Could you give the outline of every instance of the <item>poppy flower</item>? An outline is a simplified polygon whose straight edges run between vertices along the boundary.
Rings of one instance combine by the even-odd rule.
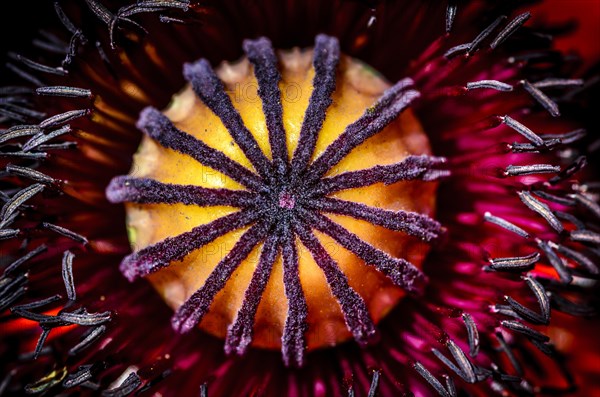
[[[0,94],[1,227],[0,328],[0,395],[319,396],[598,395],[598,287],[600,234],[597,173],[598,125],[592,111],[598,96],[598,70],[576,57],[579,46],[592,56],[585,39],[572,43],[568,55],[554,47],[552,34],[570,33],[531,17],[521,2],[451,1],[219,1],[154,0],[131,2],[85,0],[35,4],[15,16],[40,20],[9,41]],[[14,15],[3,5],[3,15]]]

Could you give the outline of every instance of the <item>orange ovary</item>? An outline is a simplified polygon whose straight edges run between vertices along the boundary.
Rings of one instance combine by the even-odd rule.
[[[381,95],[389,85],[365,65],[342,55],[338,72],[336,90],[317,142],[315,158],[344,131],[345,127],[359,118]],[[127,220],[134,251],[173,236],[237,211],[230,207],[204,207],[160,204],[146,205],[127,204]],[[399,162],[411,154],[430,154],[429,143],[418,121],[410,111],[405,111],[398,119],[354,150],[329,172],[328,176],[344,172]],[[309,309],[307,341],[308,349],[332,345],[351,337],[338,304],[332,295],[322,272],[306,249],[297,240],[300,279]],[[182,260],[148,277],[151,283],[173,309],[180,307],[187,298],[203,285],[206,279],[243,233],[245,229],[232,232],[189,254]],[[203,166],[191,158],[160,146],[145,136],[136,156],[131,174],[136,177],[148,177],[167,183],[196,185],[211,188],[244,189],[241,185],[215,170]],[[251,165],[218,118],[194,94],[188,85],[175,96],[165,113],[178,128],[194,136],[241,164],[253,170]],[[315,232],[318,238],[349,279],[349,283],[364,299],[374,321],[379,322],[405,293],[383,275],[323,234]],[[311,92],[314,73],[311,50],[279,52],[284,123],[290,156],[295,148]],[[224,83],[234,106],[266,155],[271,156],[265,119],[257,92],[258,85],[251,64],[245,59],[235,64],[224,64],[216,71]],[[334,197],[384,209],[414,211],[432,215],[435,202],[435,184],[415,181],[387,185],[379,184],[335,193]],[[287,313],[287,300],[284,292],[282,263],[279,257],[274,266],[255,318],[253,347],[280,348],[282,332]],[[218,294],[200,325],[203,330],[219,337],[226,335],[228,325],[233,322],[258,261],[261,246],[259,244],[233,274],[222,291]],[[415,238],[345,216],[328,215],[335,221],[373,245],[394,256],[405,258],[420,267],[428,246]]]

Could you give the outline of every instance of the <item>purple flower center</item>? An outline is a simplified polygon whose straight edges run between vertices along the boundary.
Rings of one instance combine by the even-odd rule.
[[[279,195],[279,207],[281,208],[288,209],[292,209],[294,208],[296,203],[295,199],[293,195],[287,191],[283,190]]]

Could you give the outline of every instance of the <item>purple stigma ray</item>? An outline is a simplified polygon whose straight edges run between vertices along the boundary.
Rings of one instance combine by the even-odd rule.
[[[232,137],[261,176],[268,179],[272,174],[271,164],[261,149],[253,136],[244,124],[242,118],[231,102],[230,98],[225,91],[225,87],[212,68],[207,60],[202,59],[196,63],[184,65],[184,76],[192,86],[195,93],[204,103],[209,108],[220,118]]]
[[[150,106],[142,111],[137,126],[159,144],[187,156],[225,175],[244,186],[247,190],[237,190],[165,183],[153,179],[122,176],[114,178],[106,189],[106,197],[113,203],[129,202],[141,204],[180,204],[192,206],[230,206],[240,210],[176,236],[164,239],[129,255],[121,261],[120,270],[130,281],[146,276],[181,260],[194,251],[235,230],[248,227],[229,253],[220,261],[202,286],[190,296],[172,317],[172,328],[181,333],[188,332],[200,323],[217,295],[240,265],[258,245],[262,244],[261,254],[235,319],[227,329],[225,347],[226,354],[244,354],[252,342],[254,321],[280,251],[282,260],[284,290],[288,306],[281,342],[282,359],[287,366],[302,366],[305,360],[308,307],[300,278],[298,244],[305,246],[323,273],[333,295],[339,304],[348,329],[360,344],[366,344],[377,331],[363,299],[349,284],[346,276],[315,235],[314,229],[330,236],[340,245],[411,293],[419,293],[427,279],[421,271],[403,258],[395,258],[366,242],[321,213],[332,213],[347,216],[428,241],[438,238],[443,231],[441,224],[425,214],[376,208],[325,196],[335,192],[382,183],[387,185],[410,180],[433,181],[449,173],[441,167],[447,159],[425,155],[409,155],[400,162],[321,178],[355,148],[382,130],[419,96],[417,91],[405,88],[413,84],[411,79],[403,80],[384,92],[381,98],[351,125],[311,163],[319,133],[323,126],[335,87],[340,51],[337,39],[320,34],[316,39],[313,63],[314,70],[313,89],[299,135],[297,148],[289,161],[279,84],[282,76],[277,69],[277,57],[268,39],[245,41],[244,47],[258,82],[273,160],[267,158],[233,106],[222,84],[206,59],[184,66],[184,74],[196,94],[220,119],[254,168],[256,173],[186,132],[180,130],[164,115]]]
[[[308,328],[307,322],[308,310],[304,293],[300,284],[299,271],[299,261],[294,234],[289,230],[290,225],[286,225],[284,229],[284,239],[282,249],[283,267],[284,273],[283,277],[285,293],[288,301],[288,312],[284,327],[282,339],[282,357],[286,366],[295,366],[300,367],[304,364],[305,338],[305,333]]]
[[[426,242],[439,237],[442,232],[442,227],[440,223],[423,214],[408,212],[400,210],[396,211],[387,210],[369,206],[359,203],[332,198],[325,197],[320,199],[316,199],[308,203],[307,207],[320,211],[350,216],[359,219],[365,220],[372,224],[381,226],[391,230],[404,232],[410,235],[418,237]]]
[[[507,18],[505,15],[502,15],[497,18],[477,36],[469,45],[467,52],[470,55],[474,53],[480,46],[483,41]]]
[[[273,160],[272,160],[275,171],[279,177],[283,176],[288,172],[289,164],[286,136],[283,124],[283,111],[281,101],[281,93],[278,85],[281,78],[281,76],[277,68],[278,61],[274,51],[269,40],[263,37],[256,40],[248,40],[244,41],[243,46],[248,58],[254,67],[254,72],[259,85],[258,94],[262,102]]]
[[[298,144],[295,150],[292,161],[293,171],[292,179],[295,180],[301,172],[305,170],[314,152],[319,132],[326,117],[326,112],[332,102],[331,96],[336,86],[336,71],[339,61],[340,50],[338,39],[324,35],[317,35],[315,42],[313,65],[315,71],[315,75],[313,79],[313,89],[305,115],[299,136]]]
[[[190,185],[167,184],[146,178],[134,178],[121,176],[113,179],[106,190],[106,196],[111,203],[130,202],[142,204],[152,204],[156,203],[169,204],[181,203],[186,205],[209,206],[229,206],[241,208],[252,206],[259,200],[258,196],[251,192],[226,189],[213,189]]]
[[[295,231],[306,248],[308,249],[316,263],[321,269],[326,278],[332,293],[338,302],[343,314],[348,328],[352,333],[356,341],[362,345],[366,345],[371,338],[376,334],[376,329],[369,315],[369,312],[364,301],[348,283],[347,278],[339,268],[338,264],[331,257],[310,229],[301,222],[297,221],[293,225]]]
[[[196,326],[207,312],[217,293],[222,290],[226,283],[233,273],[246,258],[258,243],[268,235],[268,226],[261,222],[256,224],[243,234],[231,250],[219,263],[207,279],[203,286],[194,293],[177,311],[173,316],[171,321],[174,329],[182,333],[188,332]]]
[[[420,293],[426,281],[426,276],[417,268],[409,262],[401,258],[395,258],[384,252],[374,247],[343,227],[323,215],[303,210],[301,215],[305,222],[336,240],[340,245],[356,255],[368,264],[373,266],[387,276],[397,285],[412,293]]]
[[[406,87],[412,84],[412,79],[404,79],[385,91],[383,95],[377,103],[370,108],[356,121],[348,126],[342,134],[329,146],[325,149],[324,153],[311,164],[303,177],[310,181],[321,177],[329,170],[337,164],[356,147],[363,143],[367,139],[380,132],[389,124],[420,95],[418,91],[412,90],[406,90]]]
[[[273,266],[276,260],[279,249],[280,235],[277,231],[269,235],[264,243],[258,265],[253,275],[245,294],[242,306],[237,313],[235,321],[229,326],[225,343],[225,351],[228,355],[234,352],[239,355],[243,355],[252,341],[254,320],[263,293],[269,280]]]
[[[418,156],[410,155],[400,162],[388,165],[380,165],[364,170],[346,172],[338,175],[321,179],[311,193],[314,195],[324,195],[343,190],[372,185],[378,183],[383,183],[387,185],[401,181],[406,181],[418,179],[426,181],[432,181],[445,174],[438,174],[438,172],[444,172],[433,169],[434,166],[445,163],[445,158],[422,155]]]
[[[225,234],[253,223],[260,217],[260,212],[253,210],[243,210],[220,218],[207,224],[196,227],[190,231],[186,232],[174,237],[169,237],[157,243],[125,257],[121,263],[120,268],[125,277],[131,281],[148,275],[168,266],[171,262],[180,260],[188,254]]]
[[[190,156],[200,163],[216,170],[224,174],[243,185],[247,187],[259,190],[263,185],[259,177],[238,163],[232,160],[221,152],[208,146],[203,142],[192,136],[184,132],[177,129],[170,120],[156,109],[149,107],[141,112],[137,127],[143,131],[150,137],[158,141],[162,146]]]

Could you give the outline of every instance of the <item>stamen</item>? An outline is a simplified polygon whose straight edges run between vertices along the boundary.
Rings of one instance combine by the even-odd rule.
[[[441,397],[457,397],[449,393],[439,380],[434,377],[429,370],[426,369],[421,363],[417,361],[418,362],[414,362],[413,367],[421,377],[427,381]]]
[[[76,345],[71,348],[68,352],[68,356],[73,356],[77,355],[81,352],[89,347],[95,342],[104,334],[107,329],[105,325],[101,325],[91,329],[93,330],[86,336]]]
[[[42,129],[50,129],[61,125],[76,119],[87,116],[91,114],[91,109],[81,109],[79,110],[74,110],[55,115],[41,122],[38,126]]]
[[[556,176],[552,178],[548,181],[552,186],[560,182],[569,178],[586,166],[588,163],[586,156],[580,156],[576,159]]]
[[[199,397],[208,397],[208,390],[207,383],[203,383],[200,387],[200,393]]]
[[[469,383],[475,383],[476,379],[473,365],[462,350],[455,342],[448,338],[446,345],[462,372],[466,381]]]
[[[26,159],[37,160],[44,159],[48,157],[48,153],[39,153],[17,152],[10,152],[6,153],[2,152],[4,153],[0,153],[0,158],[3,157],[15,157],[21,159]]]
[[[455,0],[449,0],[448,3],[446,10],[446,33],[450,32],[456,16],[457,10],[457,1]]]
[[[68,150],[73,149],[77,147],[77,142],[72,141],[69,141],[60,143],[52,144],[44,144],[40,145],[34,150],[38,151],[42,151],[42,152],[54,150]]]
[[[537,82],[532,85],[539,89],[544,88],[557,88],[574,87],[578,87],[583,86],[584,82],[582,79],[572,79],[550,78],[545,79]]]
[[[181,0],[155,0],[151,1],[145,0],[147,1],[138,1],[138,3],[123,7],[118,12],[119,16],[124,17],[129,17],[137,14],[164,11],[172,9],[179,9],[185,12],[190,8],[189,0],[185,1]]]
[[[480,345],[480,341],[479,334],[477,327],[472,317],[469,313],[463,313],[461,317],[462,317],[466,327],[469,346],[470,352],[469,350],[469,355],[474,358],[478,355]]]
[[[4,87],[0,87],[0,96],[21,95],[27,95],[32,93],[33,91],[32,89],[28,87],[18,86],[2,86]]]
[[[195,63],[184,65],[184,75],[188,82],[190,82],[195,93],[205,104],[209,108],[220,118],[234,140],[242,150],[247,158],[262,177],[267,178],[271,176],[271,172],[270,163],[258,145],[255,139],[245,125],[239,113],[233,106],[229,97],[226,93],[223,84],[215,73],[207,60],[203,59]]]
[[[4,205],[0,211],[0,220],[4,221],[10,217],[17,209],[27,201],[36,195],[44,190],[45,186],[42,184],[35,183],[23,189],[18,192],[7,202]]]
[[[600,234],[589,230],[575,230],[570,233],[570,238],[574,241],[593,244],[600,245]]]
[[[513,90],[513,86],[509,84],[495,80],[479,80],[481,81],[469,82],[466,85],[466,89],[471,90],[485,88],[493,89],[499,91],[508,92]]]
[[[533,193],[539,197],[552,202],[566,206],[573,206],[575,205],[575,201],[569,198],[559,196],[540,190],[534,190]]]
[[[286,173],[289,166],[286,136],[283,125],[283,111],[281,101],[281,93],[278,85],[281,79],[277,66],[277,58],[269,40],[264,37],[253,41],[246,40],[243,46],[249,60],[254,66],[254,73],[257,79],[259,87],[258,94],[262,102],[262,106],[268,132],[273,161],[273,165],[279,176],[283,176]]]
[[[8,239],[13,238],[19,235],[20,231],[19,229],[0,229],[0,240],[4,240]]]
[[[504,352],[515,370],[518,376],[522,377],[524,374],[523,368],[517,360],[514,354],[504,338],[501,332],[495,332],[495,336],[500,345],[500,350]]]
[[[596,264],[589,258],[580,252],[569,248],[563,245],[555,243],[551,241],[547,243],[551,246],[550,247],[556,250],[563,255],[568,258],[574,261],[583,267],[587,269],[590,273],[595,275],[600,274],[600,270]]]
[[[32,309],[36,309],[56,302],[62,299],[61,295],[56,294],[50,297],[36,301],[25,304],[18,305],[11,308],[12,311],[25,310],[27,311]]]
[[[600,205],[592,199],[586,195],[581,193],[578,193],[569,195],[569,197],[575,200],[579,204],[585,208],[590,212],[597,218],[600,219]]]
[[[35,86],[44,86],[45,84],[40,80],[29,73],[24,71],[15,65],[11,63],[6,63],[5,67],[23,79],[31,83]]]
[[[504,172],[505,176],[520,176],[536,174],[555,173],[560,172],[560,166],[555,166],[551,164],[531,164],[533,165],[517,166],[511,165],[507,166]]]
[[[295,238],[288,225],[284,227],[284,236],[285,240],[282,249],[284,273],[283,279],[285,292],[288,302],[288,311],[284,327],[282,339],[282,354],[283,360],[286,366],[302,366],[304,362],[305,338],[305,333],[308,328],[307,321],[308,311],[305,296],[300,283],[299,274],[299,260],[297,251]]]
[[[54,224],[43,222],[41,226],[44,228],[48,229],[70,239],[71,239],[81,244],[85,245],[89,244],[87,238],[66,228]]]
[[[554,213],[558,219],[564,220],[565,221],[570,222],[578,229],[585,229],[586,227],[585,223],[569,213],[558,211],[554,211]]]
[[[119,386],[109,390],[104,390],[101,394],[102,397],[125,397],[131,395],[142,383],[141,379],[137,373],[133,372],[128,375],[128,376]],[[86,0],[87,3],[93,0]]]
[[[373,375],[372,378],[367,397],[375,397],[379,384],[380,375],[380,371],[375,370],[377,371],[373,371]]]
[[[160,22],[165,23],[173,23],[184,24],[186,23],[185,20],[178,18],[171,17],[164,15],[159,15],[159,18]]]
[[[59,129],[53,131],[47,134],[40,132],[25,143],[22,148],[23,151],[30,151],[40,145],[50,140],[68,133],[72,132],[71,126],[67,125]]]
[[[73,266],[73,260],[75,256],[71,251],[65,251],[63,255],[62,266],[62,276],[65,287],[67,294],[68,299],[72,301],[76,300],[76,291],[74,282],[72,264]]]
[[[336,199],[335,198],[323,197],[325,198],[312,200],[305,205],[316,210],[351,216],[357,219],[362,219],[367,221],[372,224],[382,226],[390,230],[399,231],[421,238],[422,240],[429,241],[436,238],[441,234],[442,230],[441,224],[425,215],[412,212],[406,212],[401,210],[393,211],[372,207],[359,203]]]
[[[520,83],[527,92],[539,103],[554,117],[560,116],[560,112],[557,104],[553,101],[545,94],[540,90],[526,80],[522,80]]]
[[[519,29],[531,16],[530,12],[526,12],[519,15],[512,20],[495,38],[490,45],[491,48],[494,49],[496,48]]]
[[[550,318],[550,304],[544,288],[540,283],[531,277],[528,276],[523,278],[536,297],[540,310],[539,314],[528,308],[522,305],[512,298],[508,296],[504,297],[512,310],[520,316],[531,323],[536,324],[541,324],[548,325]]]
[[[236,162],[232,160],[219,151],[209,147],[201,141],[188,134],[177,129],[167,117],[154,108],[148,107],[141,112],[137,126],[149,136],[157,141],[163,146],[190,156],[200,163],[216,170],[224,174],[245,186],[258,190],[262,188],[263,184],[258,176]]]
[[[93,97],[91,90],[74,87],[62,86],[48,86],[46,87],[40,87],[36,89],[36,94],[44,96],[54,96],[76,98],[87,98],[89,99]]]
[[[593,316],[597,314],[597,311],[594,307],[575,303],[561,296],[556,293],[550,292],[549,294],[556,309],[560,311],[571,315],[585,317]]]
[[[239,355],[243,355],[252,341],[253,334],[254,318],[263,294],[270,277],[273,266],[278,254],[280,239],[279,233],[275,232],[268,237],[264,244],[257,268],[254,272],[249,285],[245,293],[242,305],[237,314],[234,322],[229,326],[225,343],[225,351],[228,355],[234,352]]]
[[[546,342],[550,340],[549,337],[525,325],[520,322],[511,320],[503,320],[501,322],[502,326],[509,329],[520,333],[526,335],[530,339],[536,340],[542,342]]]
[[[468,54],[473,54],[478,48],[485,39],[507,18],[504,14],[498,17],[487,27],[470,43],[468,50],[467,49]]]
[[[510,128],[517,132],[534,144],[538,146],[542,146],[544,144],[544,140],[530,129],[525,126],[519,122],[507,115],[503,116],[505,117],[501,117],[501,121]]]
[[[22,167],[11,164],[6,165],[6,172],[12,175],[20,176],[43,184],[52,185],[58,183],[55,179],[45,174],[27,167]]]
[[[182,333],[186,333],[195,327],[202,319],[208,310],[217,293],[222,290],[228,280],[241,263],[247,257],[257,244],[267,236],[268,230],[266,223],[257,223],[241,236],[239,240],[227,255],[218,264],[206,280],[203,286],[194,293],[177,311],[173,316],[171,321],[173,328]]]
[[[55,11],[59,19],[63,25],[71,34],[76,35],[80,33],[81,33],[81,31],[75,27],[75,26],[67,16],[62,8],[58,2],[55,2],[54,5]]]
[[[532,194],[526,191],[516,192],[521,200],[528,208],[542,216],[550,225],[554,229],[559,233],[563,233],[564,227],[558,218],[555,216],[547,205],[534,198]]]
[[[294,222],[294,229],[302,242],[311,254],[317,264],[323,272],[334,296],[338,302],[342,311],[347,326],[353,335],[354,339],[360,344],[364,346],[376,333],[375,326],[369,316],[369,312],[363,299],[348,283],[347,278],[336,263],[317,239],[309,228],[300,222]]]
[[[554,150],[556,146],[560,144],[560,141],[557,139],[553,139],[555,140],[545,141],[543,146],[536,146],[530,143],[519,143],[515,142],[509,145],[509,149],[514,153],[540,153],[546,151]]]
[[[548,242],[538,240],[537,242],[539,247],[544,253],[548,260],[559,276],[562,282],[569,284],[573,281],[573,277],[563,261],[554,251]]]
[[[20,258],[16,260],[6,267],[3,274],[6,276],[8,276],[22,265],[36,256],[47,251],[47,245],[42,244],[27,253]]]
[[[47,41],[40,39],[32,39],[32,45],[41,50],[49,52],[56,54],[65,55],[69,49],[67,44],[60,42],[56,42],[52,40]]]
[[[370,137],[380,132],[416,99],[421,95],[416,91],[405,88],[413,84],[411,79],[404,79],[385,91],[383,95],[379,101],[365,112],[357,121],[349,125],[341,135],[331,144],[325,150],[309,167],[304,177],[310,181],[321,177],[329,170],[333,167],[351,151]]]
[[[78,386],[92,378],[92,374],[91,370],[93,366],[91,363],[87,365],[79,366],[76,372],[68,375],[67,378],[63,381],[62,386],[65,388],[70,388]]]
[[[504,271],[516,271],[521,272],[527,270],[531,268],[540,260],[540,255],[537,251],[533,253],[525,256],[519,257],[514,257],[498,258],[490,259],[491,265],[485,269],[487,270]]]
[[[248,225],[257,220],[261,215],[258,211],[246,210],[241,211],[219,218],[207,224],[196,227],[192,230],[173,237],[169,237],[159,242],[127,256],[121,262],[120,269],[124,276],[131,281],[155,272],[167,266],[172,262],[180,260],[194,250],[199,248],[232,231]]]
[[[40,112],[21,106],[5,101],[0,100],[0,103],[2,103],[3,108],[0,108],[0,112],[9,117],[20,122],[24,122],[26,120],[20,116],[24,116],[27,118],[31,118],[36,120],[40,120],[46,117],[45,113]]]
[[[151,179],[143,178],[134,178],[122,176],[113,178],[106,190],[106,195],[109,201],[113,203],[126,202],[133,202],[142,204],[159,203],[170,204],[181,203],[186,205],[209,206],[220,206],[247,207],[256,204],[259,199],[255,194],[245,191],[240,191],[225,189],[212,189],[189,185],[166,184]]]
[[[60,67],[50,67],[33,61],[19,54],[13,53],[8,53],[9,57],[36,71],[44,73],[47,73],[59,76],[64,76],[68,75],[68,71]]]
[[[30,125],[17,125],[6,130],[1,133],[0,138],[0,144],[19,137],[36,135],[41,131],[38,126]]]
[[[112,77],[116,80],[118,79],[117,73],[115,71],[106,52],[103,47],[101,42],[100,41],[96,41],[95,43],[95,47],[97,52],[105,67]],[[111,41],[111,45],[112,47],[112,43]]]
[[[99,2],[95,0],[85,0],[86,3],[91,11],[103,22],[108,26],[113,18],[113,14],[104,6]]]
[[[50,329],[43,329],[37,342],[33,355],[33,359],[36,360],[39,356],[42,350],[44,344],[50,332]]]
[[[484,212],[484,220],[494,224],[501,227],[522,237],[526,238],[530,237],[529,233],[514,224],[503,219],[493,215],[489,212]]]
[[[92,313],[88,313],[84,308],[82,313],[68,312],[61,312],[58,316],[58,318],[70,324],[74,324],[84,326],[94,326],[103,324],[110,321],[112,316],[110,312]]]
[[[0,115],[4,117],[5,120],[12,120],[18,122],[23,122],[21,123],[27,122],[27,118],[20,114],[16,112],[0,107]]]
[[[315,71],[315,75],[313,79],[313,90],[305,114],[298,140],[298,144],[295,150],[292,162],[293,169],[292,179],[297,178],[298,174],[306,168],[314,151],[318,135],[325,119],[327,110],[332,103],[331,96],[336,86],[336,69],[339,62],[340,51],[338,39],[324,35],[317,35],[315,42],[313,65]]]
[[[421,290],[426,280],[426,276],[417,268],[412,264],[404,259],[400,258],[395,258],[365,242],[353,233],[322,215],[310,212],[304,210],[300,210],[300,214],[311,226],[333,238],[342,246],[366,262],[366,264],[376,267],[378,270],[387,276],[397,285],[410,292],[417,293]]]
[[[578,129],[562,134],[549,134],[539,135],[545,140],[556,139],[560,140],[560,143],[565,145],[573,143],[583,138],[588,132],[584,129]]]
[[[549,356],[553,356],[555,353],[554,347],[546,342],[542,342],[536,339],[530,339],[531,343],[536,347],[543,353]]]
[[[431,351],[441,362],[453,372],[466,382],[467,380],[465,373],[456,365],[442,353],[437,349],[432,347]]]
[[[445,52],[444,57],[448,59],[449,59],[459,54],[464,53],[470,48],[471,44],[472,43],[465,43],[452,47]]]
[[[9,278],[1,279],[2,283],[0,283],[0,310],[4,311],[9,307],[16,301],[22,297],[27,289],[26,285],[28,281],[28,276],[25,274],[20,274],[14,278]]]
[[[47,328],[51,328],[63,326],[67,324],[66,322],[60,320],[58,316],[47,315],[34,313],[28,310],[18,307],[11,308],[11,312],[20,317],[39,323]]]
[[[446,386],[446,389],[450,395],[450,396],[454,397],[458,396],[455,384],[453,380],[450,376],[444,374],[443,376],[442,374],[442,378],[444,378]]]

